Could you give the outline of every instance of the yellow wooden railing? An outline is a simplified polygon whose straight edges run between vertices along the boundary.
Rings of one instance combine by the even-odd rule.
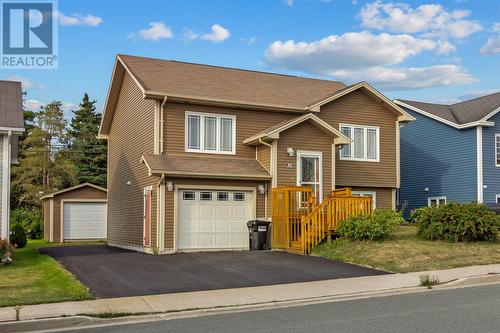
[[[291,252],[307,254],[324,239],[339,227],[341,221],[353,216],[368,214],[372,212],[372,199],[368,197],[353,197],[350,187],[332,191],[332,196],[327,198],[318,205],[310,187],[293,186],[291,187],[274,188],[272,192],[272,249],[284,249]]]
[[[373,205],[371,197],[335,197],[333,196],[326,199],[306,216],[302,216],[301,220],[302,250],[304,254],[310,253],[314,247],[322,241],[332,232],[338,229],[342,221],[352,216],[357,216],[371,214]]]

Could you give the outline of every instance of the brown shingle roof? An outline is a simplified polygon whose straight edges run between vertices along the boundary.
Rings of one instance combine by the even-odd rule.
[[[197,156],[190,156],[170,154],[166,155],[144,155],[143,158],[151,173],[164,173],[168,175],[202,178],[204,177],[219,178],[258,179],[267,179],[272,178],[270,174],[256,159],[244,159],[219,156],[215,157]]]
[[[500,107],[500,92],[449,105],[428,103],[406,100],[399,100],[399,101],[427,112],[444,119],[460,125],[471,123],[481,120]]]
[[[0,80],[0,127],[24,128],[23,116],[22,93],[21,83],[14,81],[4,81]]]
[[[149,58],[126,55],[118,56],[144,89],[147,91],[176,96],[188,96],[202,99],[207,98],[215,100],[224,100],[237,101],[243,103],[265,105],[274,105],[291,108],[302,109],[320,100],[347,86],[340,82],[254,71],[215,66]]]

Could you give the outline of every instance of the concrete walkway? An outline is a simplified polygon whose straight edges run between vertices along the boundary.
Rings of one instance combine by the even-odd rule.
[[[423,274],[436,275],[441,283],[445,283],[461,279],[492,274],[500,274],[500,264],[484,265],[433,271],[361,277],[267,286],[241,288],[169,294],[105,299],[86,301],[45,304],[0,308],[0,322],[15,321],[17,315],[20,320],[27,320],[67,316],[112,313],[141,314],[175,312],[198,309],[210,309],[224,307],[264,304],[292,301],[304,301],[316,299],[336,297],[353,297],[372,293],[416,287],[420,285],[420,276]]]

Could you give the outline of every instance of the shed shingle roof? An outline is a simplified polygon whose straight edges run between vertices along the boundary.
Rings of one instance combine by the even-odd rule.
[[[24,128],[23,116],[22,93],[21,83],[14,81],[4,81],[0,80],[0,127]]]
[[[449,105],[437,104],[406,100],[398,100],[404,103],[459,125],[463,125],[481,120],[486,117],[494,111],[500,108],[500,92],[496,93],[457,103]]]
[[[144,155],[143,158],[151,173],[163,173],[170,175],[194,177],[229,178],[258,179],[267,179],[271,178],[270,173],[255,159],[226,158],[221,156],[214,157],[198,156],[188,156],[182,155],[168,154],[166,155]]]
[[[228,100],[251,104],[268,105],[274,105],[298,109],[302,109],[330,95],[335,92],[347,86],[341,82],[262,72],[168,60],[157,59],[126,55],[118,55],[121,60],[146,91],[156,92],[169,96],[188,96],[202,99],[207,98],[217,100]]]

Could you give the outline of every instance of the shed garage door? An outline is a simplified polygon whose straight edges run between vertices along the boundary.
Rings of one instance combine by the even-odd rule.
[[[255,216],[253,192],[235,191],[186,190],[179,190],[178,239],[178,250],[228,249],[248,249],[248,234],[246,223]]]
[[[65,240],[78,239],[106,239],[106,215],[107,205],[103,202],[65,202],[63,205],[63,234]]]

